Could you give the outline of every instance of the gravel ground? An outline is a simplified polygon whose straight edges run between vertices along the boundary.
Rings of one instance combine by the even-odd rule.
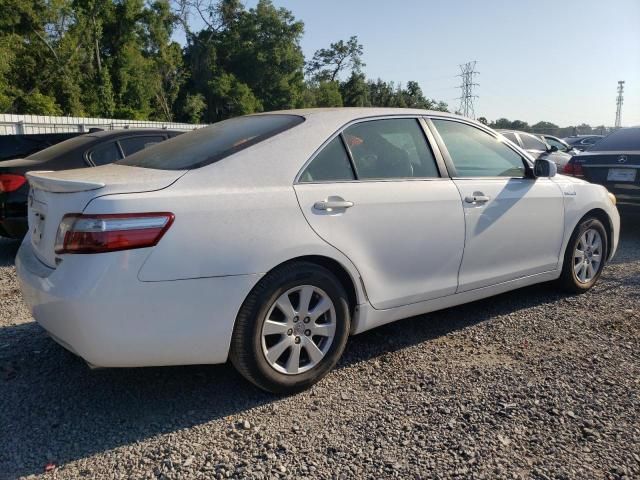
[[[21,300],[13,266],[16,243],[0,242],[0,478],[42,475],[51,478],[305,478],[640,478],[640,221],[625,218],[620,251],[593,292],[580,296],[564,296],[548,285],[535,286],[471,304],[402,321],[352,338],[338,369],[310,391],[285,399],[262,393],[243,381],[229,365],[91,371],[78,359],[54,343],[32,320]]]

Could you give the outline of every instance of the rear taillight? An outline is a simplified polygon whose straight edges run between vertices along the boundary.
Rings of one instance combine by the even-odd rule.
[[[26,179],[24,176],[16,174],[0,174],[0,192],[12,192],[17,190],[21,187],[26,183]]]
[[[156,246],[175,218],[172,213],[161,212],[162,213],[112,214],[95,215],[69,214],[64,216],[58,228],[55,245],[55,252],[59,254],[66,253],[99,253]]]
[[[563,174],[570,175],[578,177],[582,177],[584,174],[581,164],[576,162],[572,157],[563,169]]]

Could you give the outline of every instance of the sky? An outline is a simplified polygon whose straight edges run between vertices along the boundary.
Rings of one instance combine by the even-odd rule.
[[[301,45],[306,58],[310,59],[318,48],[328,47],[330,43],[356,35],[364,47],[364,71],[368,78],[405,83],[410,80],[418,81],[427,97],[446,101],[452,111],[459,107],[460,64],[475,60],[477,64],[475,114],[493,120],[501,117],[524,120],[532,124],[544,119],[565,127],[583,123],[612,126],[615,122],[617,80],[625,80],[622,126],[640,125],[640,0],[385,0],[272,0],[276,6],[288,8],[306,26]],[[245,7],[254,7],[258,0],[244,0]]]

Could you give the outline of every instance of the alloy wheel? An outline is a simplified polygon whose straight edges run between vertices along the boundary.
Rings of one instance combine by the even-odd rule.
[[[600,265],[602,261],[602,248],[603,244],[601,234],[595,229],[589,227],[580,237],[574,251],[574,272],[577,279],[580,283],[588,283],[592,281],[598,273]]]
[[[336,316],[334,304],[326,292],[319,288],[311,285],[303,285],[292,288],[280,295],[269,309],[263,323],[261,335],[262,351],[266,360],[272,368],[281,373],[291,375],[303,373],[315,367],[326,355],[333,342],[336,330]]]

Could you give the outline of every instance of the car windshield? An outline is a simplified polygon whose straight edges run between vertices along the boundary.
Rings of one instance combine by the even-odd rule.
[[[95,137],[90,135],[81,135],[64,141],[32,154],[27,157],[30,160],[47,161],[52,159],[91,142],[95,140]]]
[[[265,115],[253,115],[229,119],[201,129],[175,137],[151,148],[142,150],[116,163],[122,165],[167,170],[181,170],[198,168],[213,163],[275,135],[291,128],[303,122],[304,118],[296,115],[282,114],[267,114]]]
[[[635,128],[624,128],[616,131],[604,138],[588,149],[590,151],[640,151],[640,127]]]

